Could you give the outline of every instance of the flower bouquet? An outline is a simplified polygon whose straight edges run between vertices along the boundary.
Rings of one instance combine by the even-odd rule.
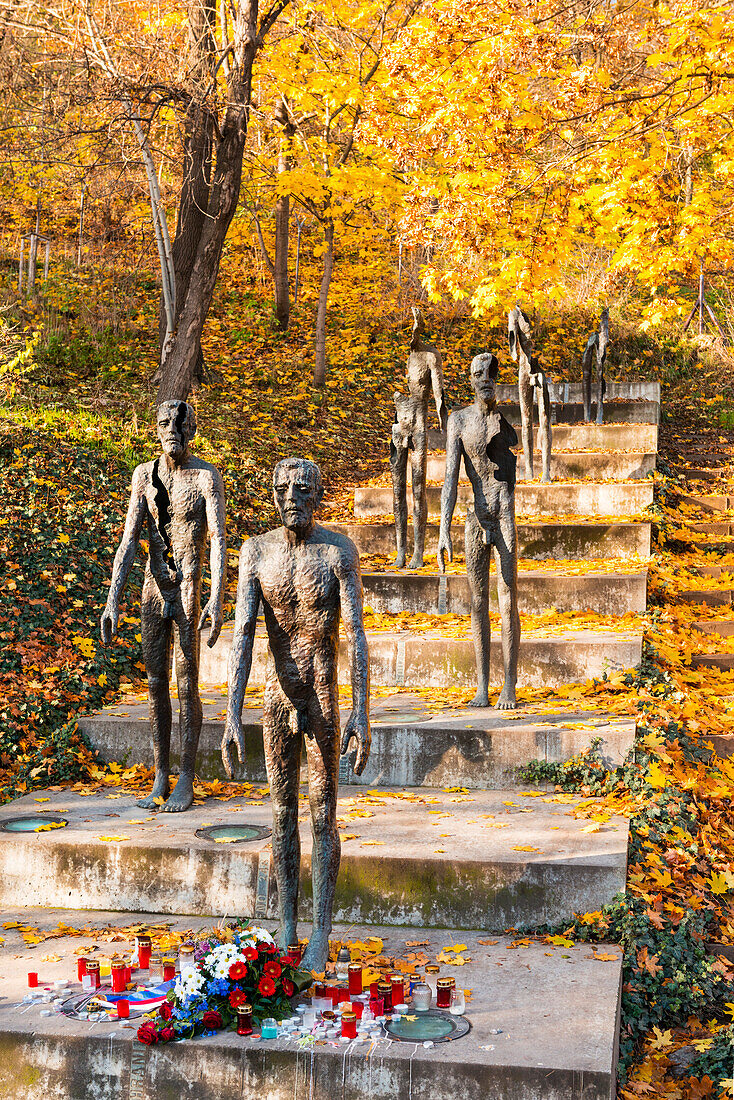
[[[198,944],[194,956],[195,965],[177,976],[175,985],[152,1019],[148,1019],[138,1028],[137,1038],[147,1045],[186,1038],[203,1033],[236,1026],[237,1008],[244,1003],[250,1003],[254,1022],[259,1023],[267,1016],[280,1020],[291,1014],[290,998],[312,983],[312,974],[297,970],[290,958],[280,956],[273,937],[263,928],[238,926],[209,933],[207,939]]]

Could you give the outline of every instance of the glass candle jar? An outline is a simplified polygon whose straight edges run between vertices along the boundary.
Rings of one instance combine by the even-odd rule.
[[[78,981],[81,982],[83,978],[86,973],[87,958],[82,956],[77,959],[77,971]]]
[[[451,993],[451,997],[449,1010],[451,1014],[458,1016],[464,1015],[465,1011],[465,994],[463,989],[458,989],[454,988]]]
[[[195,968],[195,963],[194,956],[195,948],[194,944],[182,944],[179,949],[179,966],[181,974]]]
[[[237,1035],[246,1036],[252,1034],[253,1030],[252,1007],[249,1003],[244,1003],[237,1007]]]
[[[337,987],[337,999],[335,1000],[335,1004],[341,1004],[350,1001],[349,986],[345,983],[340,983]]]
[[[138,935],[135,940],[138,959],[138,967],[142,969],[148,969],[150,964],[150,960],[152,952],[152,945],[150,935]]]
[[[347,947],[342,947],[338,953],[336,965],[336,973],[337,979],[343,980],[347,978],[349,965],[351,960],[350,952]]]
[[[287,951],[287,955],[294,966],[298,966],[302,957],[304,949],[304,946],[298,942],[288,946]]]
[[[273,1018],[266,1018],[262,1020],[261,1033],[261,1037],[265,1039],[277,1038],[277,1021]]]
[[[370,983],[370,990],[369,988],[370,997],[376,997],[379,995],[378,990],[378,986],[381,979],[376,979]]]
[[[389,979],[391,984],[391,990],[392,1004],[394,1005],[404,1003],[405,999],[405,993],[403,977],[398,974],[392,974]]]
[[[111,964],[111,982],[112,992],[117,993],[121,993],[125,991],[126,987],[127,968],[124,960],[118,960],[114,959]]]
[[[437,981],[440,970],[440,966],[433,964],[425,965],[425,980],[431,989],[435,999],[437,985]]]
[[[348,985],[349,993],[352,997],[361,995],[363,991],[363,971],[362,964],[358,962],[350,962],[348,969]]]
[[[149,968],[151,972],[151,977],[158,980],[162,980],[163,973],[162,960],[160,955],[152,954],[149,963]]]
[[[446,977],[437,979],[437,984],[436,1007],[446,1009],[450,1008],[452,991],[455,987],[455,979],[452,977]]]
[[[426,1012],[430,1010],[432,999],[432,992],[430,986],[426,983],[419,983],[414,986],[412,998],[412,1008],[414,1012]]]
[[[39,986],[38,973],[36,972],[28,972],[27,977],[27,983],[29,988],[35,988]]]
[[[93,975],[89,972],[84,974],[82,981],[82,988],[84,992],[92,992],[95,988],[95,981]]]
[[[128,1000],[120,998],[116,1003],[117,1017],[121,1019],[125,1019],[129,1018],[129,1004]]]
[[[91,977],[92,981],[92,988],[99,989],[101,985],[100,968],[99,960],[88,960],[86,969],[87,971],[85,977]]]
[[[371,997],[369,1003],[369,1008],[373,1018],[384,1015],[384,1002],[382,996],[377,996],[375,997]]]
[[[361,1020],[365,1007],[363,1001],[352,1001],[351,1004],[351,1011],[355,1013],[357,1020]]]
[[[384,1012],[386,1013],[390,1011],[392,1007],[392,987],[390,982],[385,981],[378,983],[378,996],[383,999]]]
[[[350,1011],[345,1011],[342,1015],[341,1035],[346,1038],[355,1039],[357,1034],[357,1018],[355,1013]]]
[[[164,957],[162,960],[162,964],[163,980],[166,981],[174,980],[176,975],[176,965],[175,958],[171,957]]]

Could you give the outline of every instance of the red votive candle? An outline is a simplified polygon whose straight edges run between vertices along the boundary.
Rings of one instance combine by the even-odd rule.
[[[439,1008],[449,1008],[451,1001],[451,993],[455,986],[455,979],[451,977],[437,979],[437,985],[436,1006]]]
[[[378,982],[378,995],[382,998],[384,1007],[384,1012],[387,1013],[391,1011],[392,1007],[392,987],[390,982],[384,981]]]
[[[163,970],[163,980],[165,981],[174,980],[176,975],[176,970],[175,959],[171,957],[165,957],[162,962]]]
[[[339,1002],[338,1000],[339,996],[339,987],[336,985],[326,985],[325,995],[332,1001],[332,1006],[336,1006]]]
[[[136,936],[136,945],[138,957],[138,966],[142,969],[148,969],[150,965],[150,960],[152,952],[152,945],[150,936],[145,935]]]
[[[99,989],[101,985],[100,970],[100,963],[96,960],[87,960],[87,974],[93,978],[95,988]]]
[[[342,1027],[341,1034],[343,1038],[355,1039],[357,1034],[357,1017],[355,1013],[350,1011],[346,1011],[342,1013]]]
[[[38,973],[36,972],[28,972],[27,977],[27,983],[29,988],[35,988],[39,986]]]
[[[125,999],[119,999],[116,1004],[118,1018],[123,1019],[129,1018],[129,1002]]]
[[[392,1005],[396,1005],[405,1003],[405,995],[404,982],[402,976],[394,974],[390,976]]]
[[[294,966],[298,966],[302,957],[304,949],[304,946],[299,943],[295,943],[287,947],[287,956]]]
[[[350,997],[349,988],[346,983],[337,986],[338,993],[338,997],[337,1004],[341,1003],[350,1002]]]
[[[113,961],[111,964],[111,982],[112,992],[117,993],[121,993],[125,991],[126,987],[126,975],[127,968],[125,963],[121,961]]]
[[[237,1008],[237,1034],[241,1036],[246,1036],[253,1033],[253,1026],[252,1007],[250,1004],[244,1003]]]
[[[370,983],[370,988],[369,992],[371,997],[375,997],[379,996],[378,987],[380,983],[380,978]]]
[[[322,1000],[330,997],[330,992],[328,986],[322,982],[316,982],[313,987],[312,994],[313,998]]]
[[[375,1018],[384,1015],[384,1002],[382,996],[372,997],[369,1002],[369,1006],[372,1013]]]
[[[87,972],[87,958],[82,956],[77,959],[77,971],[78,981],[81,982],[83,977]]]
[[[363,969],[361,963],[357,962],[351,962],[348,967],[348,987],[350,996],[354,997],[362,994],[363,990]]]
[[[360,1001],[352,1001],[351,1004],[351,1010],[356,1016],[358,1020],[361,1020],[363,1013],[364,1007],[364,1003]]]

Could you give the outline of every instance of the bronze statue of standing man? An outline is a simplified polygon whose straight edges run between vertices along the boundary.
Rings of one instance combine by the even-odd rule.
[[[340,744],[345,754],[353,737],[357,740],[356,773],[363,771],[370,749],[368,648],[363,623],[362,585],[357,548],[348,538],[314,524],[314,512],[323,495],[321,472],[314,462],[293,458],[279,462],[273,476],[274,498],[284,526],[246,541],[241,549],[234,635],[229,667],[229,698],[222,753],[227,774],[233,775],[235,747],[241,763],[245,752],[241,713],[250,670],[258,609],[262,606],[270,646],[263,715],[264,749],[273,810],[272,848],[278,891],[281,947],[296,943],[300,861],[298,802],[302,748],[305,740],[312,832],[313,931],[301,964],[304,969],[323,971],[328,955],[333,906],[341,852],[336,816],[340,745],[338,682],[339,624],[342,616],[350,653],[353,709]]]
[[[478,685],[476,694],[469,706],[489,707],[488,693],[490,660],[489,577],[490,553],[493,548],[497,572],[498,599],[501,618],[504,684],[496,705],[498,709],[514,709],[516,705],[516,686],[520,636],[520,625],[517,597],[517,541],[514,500],[516,457],[510,448],[519,442],[515,431],[496,408],[497,357],[485,352],[474,358],[471,365],[471,381],[476,397],[472,405],[451,413],[448,420],[445,479],[442,494],[438,555],[441,571],[445,572],[445,557],[453,561],[451,525],[456,502],[461,461],[463,456],[466,473],[473,487],[474,507],[467,510],[465,525],[466,568],[471,594],[471,625],[475,649]]]
[[[157,432],[163,453],[155,460],[139,465],[133,473],[130,502],[123,536],[115,556],[107,604],[101,619],[102,643],[109,645],[118,627],[119,603],[145,525],[149,551],[141,598],[141,630],[143,654],[147,672],[150,718],[154,749],[155,779],[151,794],[137,805],[154,810],[164,798],[163,811],[186,811],[192,804],[196,755],[202,722],[202,709],[198,686],[199,658],[199,632],[210,619],[209,648],[214,645],[222,628],[226,549],[224,488],[220,474],[212,465],[190,454],[189,444],[196,431],[195,411],[186,402],[166,401],[157,410]],[[178,781],[172,794],[169,783],[172,712],[170,693],[170,666],[171,640],[175,633],[181,755]],[[200,594],[207,530],[211,539],[211,597],[200,615]]]

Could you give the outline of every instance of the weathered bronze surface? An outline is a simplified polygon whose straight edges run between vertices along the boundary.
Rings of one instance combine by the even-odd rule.
[[[241,549],[234,636],[229,665],[229,701],[221,754],[228,774],[234,773],[234,750],[243,762],[245,741],[240,715],[251,666],[256,619],[262,605],[269,642],[269,659],[263,713],[264,748],[273,809],[273,857],[278,888],[281,948],[296,942],[300,853],[298,803],[302,746],[305,739],[312,831],[313,932],[301,967],[323,971],[327,958],[335,889],[340,860],[340,843],[336,820],[340,743],[338,684],[339,624],[342,615],[350,652],[353,708],[341,742],[341,754],[346,753],[353,738],[357,743],[355,770],[359,775],[367,761],[370,749],[368,646],[363,624],[362,587],[358,552],[351,539],[314,524],[314,512],[324,493],[318,465],[294,457],[278,463],[273,474],[274,498],[284,526],[246,541]]]
[[[434,346],[421,340],[422,322],[420,313],[413,309],[414,322],[406,375],[409,395],[393,394],[396,411],[390,447],[390,465],[392,479],[397,552],[396,565],[400,569],[406,565],[407,545],[407,464],[410,451],[412,482],[414,549],[408,569],[417,569],[423,565],[427,519],[426,479],[427,461],[427,427],[429,402],[432,389],[441,430],[446,428],[447,412],[445,405],[441,354]]]
[[[598,332],[591,334],[588,339],[583,355],[582,364],[582,378],[584,413],[584,421],[591,422],[591,415],[592,367],[596,363],[597,397],[597,409],[596,424],[603,424],[603,410],[606,387],[604,372],[609,338],[609,311],[606,307],[602,313]]]
[[[143,654],[147,672],[151,730],[154,744],[155,779],[151,794],[137,805],[155,810],[164,798],[163,811],[184,811],[192,804],[196,753],[201,729],[202,710],[198,687],[199,633],[208,618],[211,624],[208,646],[214,646],[222,627],[225,566],[225,507],[223,482],[216,468],[191,454],[188,446],[196,431],[195,410],[185,402],[167,401],[157,409],[157,432],[163,453],[156,460],[139,465],[133,473],[131,493],[124,532],[114,560],[112,578],[106,607],[101,619],[102,642],[109,645],[118,627],[120,601],[145,524],[149,551],[141,599],[141,630]],[[179,778],[172,794],[169,781],[171,724],[170,669],[172,635],[176,638],[176,671],[180,712],[181,760]],[[200,615],[200,594],[207,529],[211,538],[211,597]]]
[[[438,554],[441,571],[445,573],[445,559],[453,560],[451,525],[456,502],[461,459],[473,489],[474,505],[467,512],[465,524],[465,544],[467,573],[471,594],[471,623],[476,657],[478,688],[470,706],[485,707],[489,705],[488,693],[490,648],[489,587],[490,549],[494,550],[497,573],[498,601],[501,615],[504,685],[496,705],[500,709],[515,709],[520,626],[517,598],[517,541],[514,500],[516,458],[511,449],[518,442],[515,430],[501,415],[496,406],[497,358],[488,352],[474,357],[471,366],[471,379],[476,399],[471,406],[452,412],[448,419],[445,479],[442,494]]]
[[[526,479],[532,480],[534,476],[533,438],[534,434],[533,415],[533,392],[537,390],[537,400],[539,420],[539,436],[542,464],[542,482],[551,481],[551,447],[552,439],[550,397],[546,376],[540,364],[532,357],[532,336],[529,319],[517,305],[508,315],[508,337],[510,353],[514,361],[518,362],[518,383],[521,418],[521,427]]]

